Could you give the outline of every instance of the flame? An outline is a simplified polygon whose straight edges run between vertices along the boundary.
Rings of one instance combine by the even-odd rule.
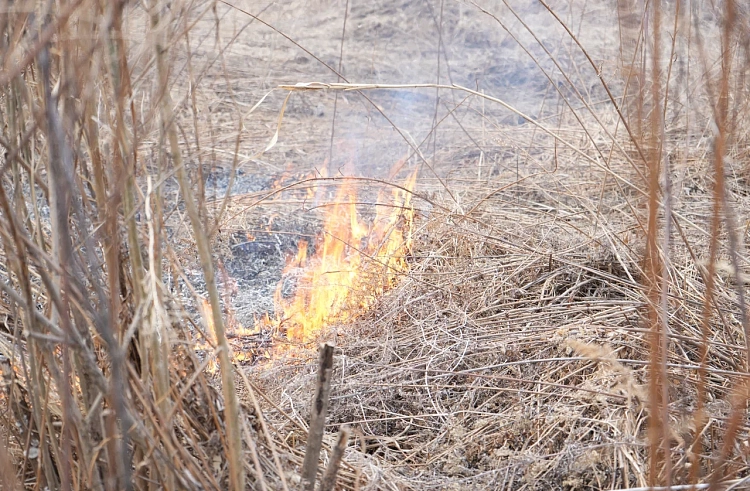
[[[356,188],[354,180],[345,180],[338,190],[335,201],[325,214],[323,234],[317,240],[315,255],[308,258],[308,242],[299,240],[297,253],[283,271],[286,276],[299,273],[295,294],[289,300],[283,296],[283,280],[277,288],[275,298],[278,323],[287,329],[287,336],[290,340],[306,342],[311,340],[327,325],[349,319],[359,311],[370,306],[376,297],[384,292],[407,267],[404,257],[411,247],[413,216],[411,197],[417,176],[416,171],[410,175],[402,188],[393,187],[390,206],[378,206],[374,220],[368,225],[359,220],[356,204]],[[377,202],[382,203],[385,197],[382,191]]]

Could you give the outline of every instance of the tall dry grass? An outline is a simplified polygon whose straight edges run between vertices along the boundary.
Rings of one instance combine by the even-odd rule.
[[[2,489],[244,489],[246,474],[257,488],[264,488],[264,473],[253,437],[240,410],[230,349],[226,341],[209,240],[211,226],[201,200],[195,197],[189,169],[185,165],[171,98],[172,47],[189,37],[192,22],[211,13],[211,4],[151,2],[135,5],[122,1],[79,0],[71,2],[5,2],[0,13],[0,102],[0,144],[3,148],[0,194],[3,276],[2,287],[6,318],[0,348],[6,368],[2,420],[3,447],[8,453],[2,472]],[[172,286],[181,267],[166,233],[165,186],[172,175],[177,175],[213,314],[210,359],[199,359],[192,347],[197,339]],[[125,35],[124,22],[143,24],[144,39],[135,41]],[[219,360],[222,381],[217,385],[204,371],[213,356]],[[159,140],[155,157],[141,154],[144,140]]]
[[[719,489],[722,482],[745,474],[738,464],[728,465],[740,440],[739,431],[747,414],[747,374],[750,369],[750,327],[747,316],[744,283],[739,277],[746,266],[732,203],[729,199],[726,160],[744,151],[739,121],[743,121],[744,76],[747,68],[748,11],[733,0],[724,1],[712,11],[718,18],[719,36],[701,22],[701,11],[709,7],[698,2],[677,1],[669,9],[657,2],[644,11],[637,29],[635,19],[639,12],[630,1],[619,1],[621,26],[627,24],[625,44],[631,47],[634,62],[630,66],[637,80],[647,85],[634,84],[634,116],[622,122],[640,129],[641,138],[634,138],[633,143],[644,150],[648,194],[644,265],[644,286],[646,290],[646,321],[650,331],[649,352],[649,462],[648,485],[671,487],[674,483],[675,455],[672,446],[668,362],[670,346],[670,293],[675,289],[668,277],[675,253],[673,242],[681,239],[689,250],[692,243],[683,235],[675,236],[675,226],[680,227],[680,221],[674,213],[672,189],[673,169],[669,156],[673,150],[668,139],[670,116],[687,122],[690,117],[689,94],[685,87],[691,80],[683,73],[675,76],[675,59],[699,61],[699,79],[707,97],[708,117],[711,126],[709,178],[712,182],[710,229],[701,324],[700,360],[693,427],[696,432],[690,446],[690,467],[688,481],[696,484],[703,479],[709,483],[708,489]],[[701,453],[701,437],[696,430],[709,424],[704,409],[706,403],[707,361],[713,335],[717,265],[721,248],[728,259],[735,276],[733,287],[734,312],[742,329],[745,347],[743,355],[736,358],[737,374],[729,401],[733,409],[717,441],[710,444],[722,449],[709,457]],[[718,37],[718,60],[712,57],[709,46],[715,48]],[[683,138],[689,142],[690,129],[687,125]],[[676,100],[675,93],[682,93],[685,100]],[[735,110],[730,112],[730,104],[737,104]],[[718,70],[708,68],[716,62]],[[745,167],[746,162],[733,162]],[[682,483],[687,478],[677,475]]]

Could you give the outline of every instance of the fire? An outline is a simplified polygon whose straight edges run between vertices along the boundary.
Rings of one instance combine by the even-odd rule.
[[[308,257],[308,242],[300,239],[297,253],[284,270],[285,274],[301,270],[293,297],[287,300],[282,293],[282,283],[277,287],[275,299],[278,323],[287,329],[287,337],[294,341],[310,341],[326,326],[334,322],[343,321],[372,304],[373,300],[394,282],[398,275],[407,269],[404,257],[411,247],[413,216],[411,197],[416,180],[416,170],[402,188],[393,188],[389,206],[378,206],[372,224],[363,223],[358,216],[356,204],[357,193],[354,180],[345,180],[338,190],[335,201],[326,212],[323,232],[317,242],[314,255]],[[381,192],[377,202],[382,204],[386,196]]]

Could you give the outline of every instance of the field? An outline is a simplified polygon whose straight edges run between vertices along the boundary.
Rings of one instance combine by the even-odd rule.
[[[0,308],[4,321],[0,326],[0,489],[315,489],[387,490],[468,489],[531,490],[750,489],[748,403],[750,324],[746,309],[750,191],[747,133],[750,12],[742,3],[674,0],[642,5],[634,0],[552,1],[343,0],[115,2],[0,2]]]

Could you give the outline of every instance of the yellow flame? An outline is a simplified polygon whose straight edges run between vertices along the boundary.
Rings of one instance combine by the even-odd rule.
[[[379,294],[392,285],[398,274],[403,272],[407,266],[404,257],[410,248],[413,213],[411,206],[411,194],[417,178],[416,170],[401,188],[393,188],[391,206],[379,206],[371,227],[359,221],[356,206],[356,188],[352,180],[345,181],[339,188],[335,202],[325,215],[323,235],[319,238],[314,257],[307,258],[308,243],[303,240],[299,241],[297,254],[285,269],[285,274],[297,268],[305,268],[298,280],[295,295],[290,299],[283,298],[280,283],[276,292],[277,322],[286,327],[288,339],[296,341],[310,341],[326,326],[334,322],[345,320],[362,308],[367,308]],[[379,202],[385,199],[381,192]]]

